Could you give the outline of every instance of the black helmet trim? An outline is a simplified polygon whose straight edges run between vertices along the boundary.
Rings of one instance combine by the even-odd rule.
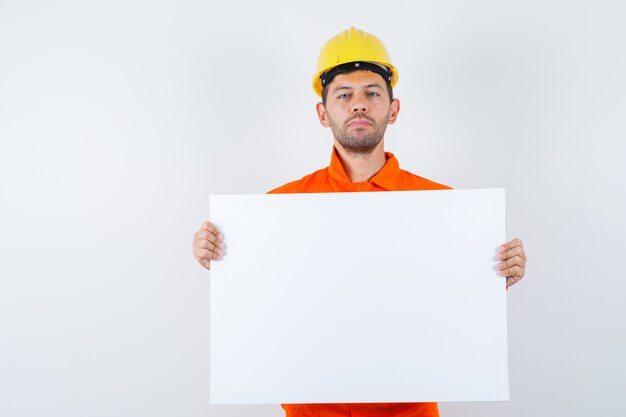
[[[362,61],[356,61],[354,62],[345,63],[331,69],[320,76],[322,88],[324,88],[338,75],[348,73],[359,70],[362,70],[374,72],[378,74],[390,85],[391,85],[392,72],[386,67],[382,67],[374,63]]]

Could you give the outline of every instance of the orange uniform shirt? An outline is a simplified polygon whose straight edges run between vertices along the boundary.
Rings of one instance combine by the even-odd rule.
[[[326,168],[317,171],[297,181],[291,182],[269,192],[272,193],[300,193],[333,192],[382,191],[428,190],[451,189],[449,187],[415,175],[400,169],[398,161],[393,154],[385,152],[386,162],[382,169],[368,182],[353,183],[345,172],[334,147],[330,165]],[[287,417],[428,417],[439,416],[437,403],[342,403],[340,404],[283,404]]]
[[[386,162],[380,171],[368,182],[352,182],[343,168],[335,149],[333,148],[330,165],[298,180],[286,184],[269,192],[270,193],[305,193],[328,192],[387,191],[432,190],[451,189],[446,186],[415,175],[407,171],[400,169],[398,161],[392,153],[385,151]]]

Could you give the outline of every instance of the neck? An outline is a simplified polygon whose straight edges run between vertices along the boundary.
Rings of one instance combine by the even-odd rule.
[[[346,150],[335,140],[335,146],[339,158],[346,173],[353,182],[366,182],[379,172],[386,162],[386,158],[384,152],[384,140],[381,140],[376,147],[371,153],[364,154],[360,153],[353,153]]]

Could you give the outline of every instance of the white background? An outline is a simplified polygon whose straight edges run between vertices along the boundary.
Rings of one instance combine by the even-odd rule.
[[[379,1],[255,2],[145,1],[0,1],[0,416],[281,416],[279,406],[213,407],[208,406],[208,275],[191,257],[191,235],[208,215],[208,194],[264,192],[328,164],[332,135],[318,125],[310,82],[320,47],[330,37],[353,24],[383,38],[401,75],[396,93],[403,103],[397,124],[389,129],[385,142],[404,168],[456,188],[506,187],[507,191],[507,235],[523,237],[529,258],[527,278],[509,291],[510,403],[442,404],[442,415],[485,416],[621,415],[626,374],[624,329],[626,277],[623,268],[626,156],[626,55],[624,51],[626,7],[622,1],[410,1],[385,4]],[[269,257],[280,255],[265,247]]]

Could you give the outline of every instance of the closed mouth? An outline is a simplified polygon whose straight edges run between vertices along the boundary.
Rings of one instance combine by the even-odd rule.
[[[348,127],[365,127],[373,125],[373,123],[365,118],[361,117],[358,117],[353,119],[348,122]]]

